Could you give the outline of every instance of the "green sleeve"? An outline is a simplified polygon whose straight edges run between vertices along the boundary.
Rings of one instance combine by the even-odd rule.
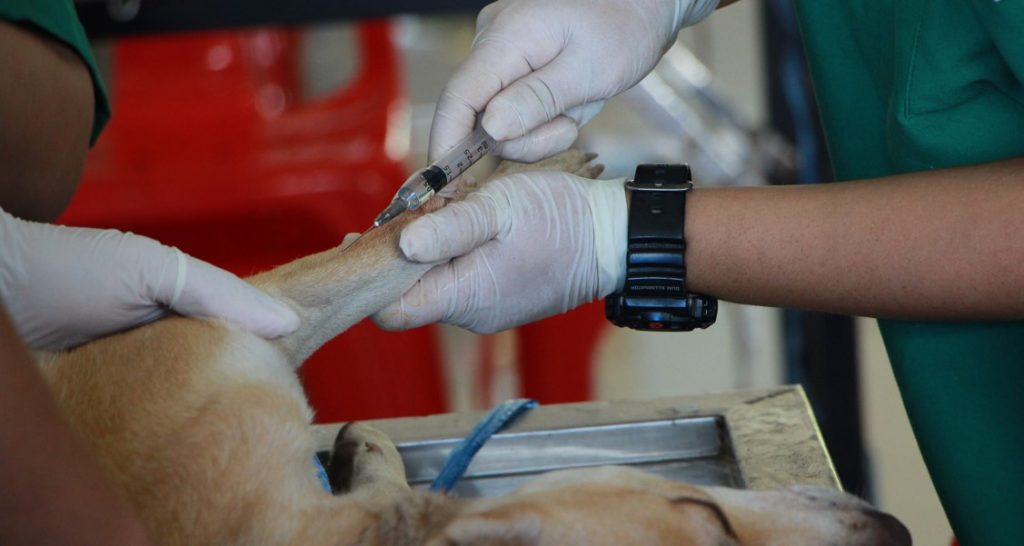
[[[110,107],[108,97],[85,33],[79,21],[71,0],[0,0],[0,18],[14,23],[31,26],[48,34],[67,45],[81,57],[91,73],[94,88],[95,104],[94,122],[90,142],[94,144],[110,115]]]
[[[972,0],[974,7],[979,19],[986,29],[993,44],[1011,71],[1015,74],[1018,84],[1024,84],[1024,3],[1011,1]]]

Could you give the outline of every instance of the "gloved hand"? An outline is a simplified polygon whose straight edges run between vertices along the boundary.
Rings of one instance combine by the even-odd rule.
[[[299,319],[291,309],[231,274],[148,238],[118,231],[64,227],[24,221],[0,210],[0,297],[23,340],[34,349],[62,349],[83,343],[93,338],[157,319],[171,310],[187,316],[223,318],[241,327],[268,338],[289,334],[299,326]]]
[[[430,157],[438,158],[471,132],[481,111],[484,130],[501,143],[495,151],[505,158],[533,162],[564,150],[576,140],[578,128],[599,112],[605,100],[630,88],[647,75],[674,40],[679,28],[699,22],[714,10],[721,0],[500,0],[483,8],[477,19],[477,33],[470,56],[455,72],[439,99],[430,135]]]
[[[399,247],[410,260],[428,263],[457,257],[434,268],[396,302],[374,316],[374,321],[384,329],[405,329],[440,321],[486,334],[563,312],[620,289],[625,277],[626,224],[627,218],[623,179],[594,181],[561,172],[533,172],[513,175],[493,181],[461,201],[416,220],[403,230]]]

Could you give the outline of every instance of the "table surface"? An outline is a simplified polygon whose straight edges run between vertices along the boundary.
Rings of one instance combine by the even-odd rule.
[[[798,385],[774,388],[634,401],[590,402],[541,406],[524,415],[503,432],[510,434],[539,431],[553,431],[583,427],[649,422],[700,417],[714,417],[723,421],[727,437],[723,440],[738,467],[744,486],[751,489],[768,489],[798,484],[812,484],[836,488],[840,486],[804,392]],[[467,412],[420,417],[379,420],[366,422],[386,433],[399,445],[421,444],[461,438],[471,431],[484,412]],[[329,450],[341,424],[315,425],[318,450]]]

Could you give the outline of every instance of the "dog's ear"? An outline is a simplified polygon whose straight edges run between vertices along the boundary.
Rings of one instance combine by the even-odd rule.
[[[508,506],[478,514],[459,517],[446,527],[440,536],[430,540],[426,546],[540,546],[542,521],[538,515],[522,507]]]
[[[336,436],[328,462],[325,469],[331,488],[332,494],[336,495],[346,493],[351,490],[355,459],[358,449],[358,444],[346,435],[353,423],[349,422],[342,426]]]
[[[715,500],[704,494],[683,494],[675,495],[668,499],[675,509],[683,511],[696,510],[705,511],[715,525],[720,527],[721,540],[717,543],[721,546],[736,546],[740,544],[739,539],[732,525],[725,512]]]

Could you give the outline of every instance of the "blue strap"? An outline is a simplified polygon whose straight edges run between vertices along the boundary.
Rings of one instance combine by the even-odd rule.
[[[332,488],[327,473],[318,456],[314,453],[313,460],[317,477],[323,487],[329,494],[332,493]]]
[[[474,456],[493,435],[512,422],[522,414],[538,405],[535,400],[527,399],[516,399],[506,401],[492,409],[488,414],[460,444],[450,453],[438,475],[430,486],[431,491],[446,493],[452,489],[465,472]]]

